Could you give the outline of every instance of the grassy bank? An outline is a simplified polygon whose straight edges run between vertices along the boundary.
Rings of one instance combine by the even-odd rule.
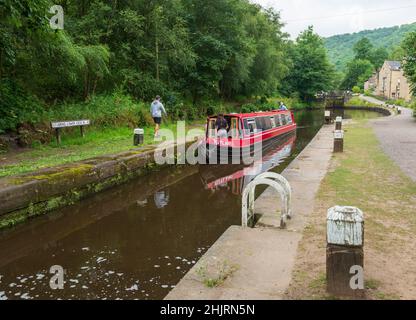
[[[350,205],[360,207],[365,215],[365,271],[367,295],[368,299],[416,299],[416,294],[414,290],[416,261],[416,253],[414,249],[416,242],[416,217],[415,213],[416,201],[416,186],[382,151],[378,141],[365,119],[346,128],[345,153],[334,156],[329,172],[323,181],[317,199],[314,212],[305,231],[299,250],[292,282],[287,294],[287,299],[331,299],[335,297],[328,296],[325,289],[326,233],[326,210],[335,205]]]
[[[353,97],[344,105],[349,106],[359,106],[372,107],[376,107],[380,105],[373,103],[372,103],[360,98],[361,97]]]
[[[132,129],[127,127],[120,127],[116,128],[108,128],[87,130],[85,138],[80,137],[78,133],[62,134],[62,142],[59,147],[54,141],[47,145],[37,145],[33,148],[15,154],[11,153],[0,155],[0,177],[4,177],[19,174],[30,172],[38,169],[55,166],[105,155],[113,154],[134,149],[138,147],[133,146],[133,136]],[[153,137],[154,131],[153,126],[144,127],[145,131],[144,145],[150,145],[155,143]],[[195,121],[193,122],[187,122],[187,130],[195,128],[203,128],[202,122]],[[176,134],[176,124],[161,125],[163,129],[170,129]]]

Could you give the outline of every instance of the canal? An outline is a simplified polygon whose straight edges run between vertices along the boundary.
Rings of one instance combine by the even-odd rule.
[[[165,168],[150,175],[98,194],[83,201],[9,230],[0,233],[0,300],[13,299],[163,299],[169,292],[229,226],[241,224],[241,192],[255,175],[265,170],[280,172],[299,154],[315,135],[323,124],[323,110],[295,112],[298,128],[296,135],[288,136],[265,153],[262,167],[252,169],[248,175],[242,166],[185,166]],[[52,290],[48,282],[53,275],[48,272],[53,265],[63,266],[65,285],[63,290]],[[360,111],[348,111],[343,116],[348,118],[377,117],[376,113]]]

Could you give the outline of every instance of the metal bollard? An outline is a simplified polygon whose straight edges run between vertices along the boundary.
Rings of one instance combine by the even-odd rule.
[[[339,296],[343,296],[357,298],[363,298],[365,293],[364,280],[364,216],[360,209],[353,207],[344,207],[336,206],[328,210],[327,219],[327,250],[326,267],[327,289],[328,293]]]
[[[136,146],[140,145],[144,143],[144,129],[141,129],[139,128],[134,130],[134,145]]]
[[[325,111],[325,122],[326,124],[330,124],[331,122],[331,111],[327,111],[329,110]]]
[[[335,124],[335,130],[342,130],[342,117],[336,117]]]
[[[338,130],[334,132],[334,148],[333,152],[336,153],[342,153],[344,150],[344,131],[342,130]]]

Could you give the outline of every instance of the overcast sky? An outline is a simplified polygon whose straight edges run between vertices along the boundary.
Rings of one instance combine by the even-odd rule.
[[[285,30],[294,38],[309,25],[314,25],[316,32],[325,37],[338,34],[351,33],[369,29],[399,25],[416,22],[416,0],[308,0],[250,0],[260,4],[264,7],[273,7],[281,12],[282,19],[286,24]]]

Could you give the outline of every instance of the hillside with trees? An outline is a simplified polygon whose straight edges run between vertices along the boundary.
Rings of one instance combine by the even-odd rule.
[[[400,45],[404,38],[409,32],[416,31],[416,23],[411,24],[387,28],[382,28],[373,30],[369,30],[351,34],[336,35],[325,39],[325,45],[328,50],[330,60],[336,67],[337,71],[343,71],[347,65],[354,57],[354,46],[360,39],[367,38],[375,48],[383,49],[387,50],[390,54]]]

